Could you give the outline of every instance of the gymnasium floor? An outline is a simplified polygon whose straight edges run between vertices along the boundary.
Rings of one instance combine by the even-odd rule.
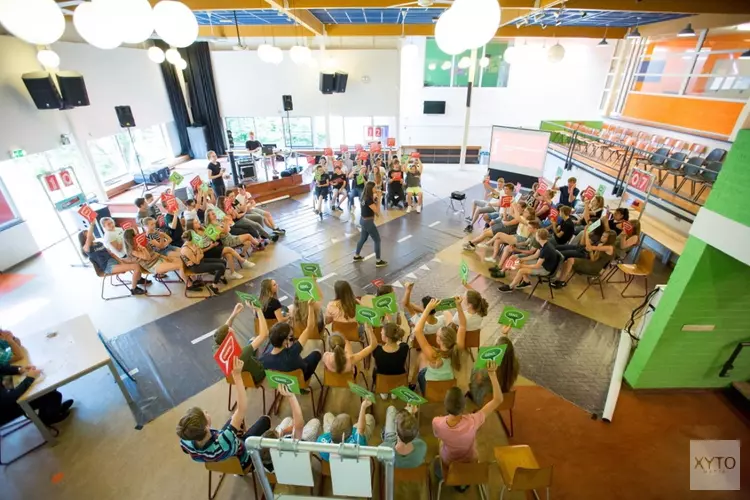
[[[340,278],[351,282],[357,294],[372,293],[371,281],[377,277],[394,284],[400,297],[404,280],[416,281],[414,298],[427,293],[447,297],[461,291],[457,268],[462,258],[470,265],[472,283],[491,303],[482,331],[483,344],[496,336],[496,321],[504,304],[530,311],[531,319],[523,329],[511,333],[522,365],[513,444],[531,443],[541,462],[566,470],[566,477],[553,483],[552,498],[595,498],[605,494],[603,483],[586,483],[577,475],[596,466],[597,454],[609,454],[609,448],[597,445],[603,434],[612,442],[655,438],[631,423],[643,415],[631,414],[628,434],[624,435],[617,419],[609,426],[590,420],[590,414],[601,411],[619,330],[641,300],[619,298],[619,285],[605,285],[606,300],[593,289],[577,301],[582,285],[576,282],[549,301],[548,290],[540,288],[529,301],[523,292],[501,295],[486,270],[481,250],[475,255],[461,252],[463,215],[450,210],[445,199],[452,190],[466,190],[469,200],[481,196],[482,167],[428,166],[423,180],[427,195],[422,215],[391,211],[379,222],[387,268],[375,269],[373,258],[355,266],[350,259],[359,234],[347,216],[326,216],[321,223],[312,212],[309,197],[276,202],[269,207],[288,232],[277,244],[253,257],[257,267],[243,273],[249,280],[229,283],[239,290],[256,292],[264,276],[278,280],[283,304],[292,302],[291,278],[298,276],[299,261],[320,262],[326,279],[321,280],[325,300],[332,298],[332,284]],[[187,407],[202,406],[220,423],[230,415],[226,409],[227,385],[210,355],[210,339],[198,340],[225,320],[235,303],[233,289],[210,300],[186,300],[179,285],[172,287],[176,294],[168,298],[135,298],[104,302],[98,298],[100,282],[91,270],[68,266],[76,258],[65,242],[15,272],[35,277],[2,295],[2,325],[20,335],[52,328],[60,321],[87,312],[139,383],[126,382],[137,406],[129,409],[107,371],[99,370],[62,388],[64,395],[76,398],[75,414],[61,426],[60,445],[41,449],[0,471],[4,498],[204,498],[208,482],[204,469],[181,453],[173,428]],[[658,424],[667,430],[678,423],[709,427],[702,435],[732,437],[741,427],[730,413],[719,408],[705,415],[700,409],[710,394],[685,395],[681,413],[660,411]],[[493,447],[509,443],[498,420],[493,418],[481,429],[479,441],[480,459],[491,460]],[[558,432],[564,437],[568,421],[575,430],[566,456],[556,444],[545,450],[546,420],[543,416],[547,408]],[[251,484],[243,478],[227,477],[216,499],[253,497]],[[30,427],[2,441],[4,457],[39,441],[36,429]],[[677,481],[687,474],[667,468],[660,473],[676,476],[659,495],[645,498],[690,498],[686,483]],[[358,401],[345,391],[333,390],[325,411],[355,413]],[[685,443],[675,439],[665,443],[664,463],[687,464]],[[429,424],[440,408],[425,408],[421,427],[432,457],[438,448]],[[263,412],[258,393],[250,392],[249,422]],[[242,336],[252,336],[252,321],[248,312],[235,323]],[[576,469],[564,468],[582,442],[587,444]],[[622,488],[610,498],[644,497],[641,481],[639,491]],[[387,404],[378,400],[374,412],[378,424],[377,443]],[[465,385],[471,361],[466,355],[458,385]],[[627,479],[614,463],[600,473]],[[491,480],[490,496],[498,496],[501,483],[496,473]],[[306,419],[312,416],[309,397],[301,397]],[[633,464],[626,474],[641,474],[645,464]],[[666,282],[667,270],[658,269],[655,282]],[[448,488],[443,498],[461,497]],[[367,257],[373,250],[369,241],[362,255]],[[279,419],[290,412],[283,405]],[[519,414],[534,412],[526,421]],[[409,492],[397,489],[399,499]],[[732,495],[702,498],[740,498]],[[320,343],[311,342],[307,349],[316,348]]]

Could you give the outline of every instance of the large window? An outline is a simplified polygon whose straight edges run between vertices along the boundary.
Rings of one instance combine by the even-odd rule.
[[[114,135],[88,141],[89,150],[95,166],[105,185],[115,184],[122,178],[140,172],[140,166],[145,170],[153,165],[172,158],[172,152],[164,125],[156,125],[142,129],[134,128],[129,132],[120,132]]]
[[[256,137],[262,144],[275,144],[279,147],[284,147],[285,143],[282,120],[280,117],[255,117],[256,133]]]
[[[290,147],[305,147],[309,148],[313,146],[312,137],[313,139],[312,126],[312,121],[310,117],[289,117],[287,127],[288,132],[290,141],[288,145]],[[283,121],[286,122],[288,118],[284,118]]]
[[[315,148],[322,148],[326,147],[326,140],[327,138],[326,133],[325,116],[315,116],[313,123],[313,144]]]
[[[255,122],[253,117],[228,117],[226,120],[226,130],[231,131],[236,147],[244,147],[245,142],[249,139],[250,132],[255,132]]]
[[[424,79],[424,87],[467,87],[470,67],[462,68],[461,60],[466,57],[470,58],[471,50],[455,56],[451,56],[442,52],[433,38],[427,38],[425,52]],[[477,59],[476,63],[474,85],[484,87],[507,87],[510,66],[504,61],[504,52],[510,45],[511,41],[492,41],[485,46],[477,49]],[[480,66],[480,60],[486,56],[490,63],[485,67]]]
[[[373,125],[372,121],[372,117],[344,117],[344,132],[346,144],[350,145],[357,144],[365,145],[367,142],[367,128]]]
[[[329,116],[329,123],[330,143],[332,147],[337,147],[343,144],[349,144],[346,140],[344,132],[344,117],[340,116]]]
[[[115,181],[118,178],[128,174],[128,167],[118,142],[116,136],[109,136],[98,139],[92,140],[88,142],[89,148],[95,168],[97,169],[105,184]]]

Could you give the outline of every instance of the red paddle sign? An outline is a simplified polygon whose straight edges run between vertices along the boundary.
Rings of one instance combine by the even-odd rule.
[[[517,193],[521,191],[522,186],[520,182],[515,185],[514,193],[515,192]]]
[[[594,188],[590,186],[588,186],[584,191],[582,194],[583,199],[587,201],[592,199],[596,194],[596,190],[594,190]]]
[[[224,340],[214,355],[214,359],[219,366],[225,376],[229,376],[231,374],[234,361],[241,353],[241,349],[237,341],[234,336],[234,332],[230,329]]]
[[[343,162],[340,160],[334,160],[333,164],[334,166],[334,168],[339,167],[339,168],[343,166]]]
[[[232,207],[232,200],[228,198],[227,197],[224,201],[224,211],[227,212],[231,211]]]
[[[638,169],[633,169],[628,180],[628,185],[633,188],[640,191],[647,192],[650,190],[651,184],[653,180],[653,176],[642,170]]]
[[[633,232],[633,227],[631,223],[627,221],[623,221],[621,227],[623,231],[627,235],[631,235]]]
[[[507,259],[503,265],[503,270],[511,270],[515,268],[519,263],[519,259],[514,256],[512,256]]]
[[[58,180],[56,175],[55,174],[51,174],[44,177],[45,182],[49,191],[55,191],[60,189],[59,181]]]
[[[378,288],[384,285],[384,281],[385,280],[377,278],[379,279],[372,280],[371,283],[373,285],[377,288]]]
[[[178,210],[178,205],[175,196],[164,192],[161,196],[161,200],[168,212],[174,212]]]
[[[159,215],[157,218],[157,223],[160,227],[166,225],[165,219],[163,215]]]
[[[95,221],[97,217],[97,215],[87,204],[83,204],[78,211],[79,214],[91,223]]]
[[[145,233],[141,233],[135,236],[135,240],[136,244],[142,247],[146,247],[147,241],[147,237]]]
[[[364,151],[360,151],[358,157],[359,160],[366,161],[368,158],[368,153]]]
[[[202,184],[202,179],[198,176],[197,176],[191,180],[190,184],[194,191],[198,191],[198,190]]]
[[[121,228],[124,230],[132,229],[135,231],[137,231],[136,226],[133,222],[129,221],[128,221],[121,223]]]
[[[396,139],[394,138],[389,137],[387,140],[387,146],[390,147],[395,147],[396,145]]]
[[[512,202],[513,198],[512,196],[503,196],[501,199],[501,206],[502,208],[506,208],[510,207]]]
[[[420,157],[420,153],[417,151],[415,151],[411,153],[410,157],[415,159],[419,159]]]
[[[307,161],[308,165],[314,165],[315,163],[315,157],[313,156],[307,156]]]
[[[343,153],[345,153],[349,151],[347,145],[341,145],[340,147],[340,151]]]
[[[548,218],[551,220],[555,220],[557,219],[559,215],[559,211],[557,209],[553,208],[551,208],[549,212]]]
[[[382,146],[380,143],[376,142],[372,142],[371,144],[370,142],[370,151],[374,153],[377,153],[382,151]]]
[[[67,170],[62,170],[60,173],[60,178],[64,186],[68,187],[73,185],[74,183],[71,176],[70,172]]]
[[[364,150],[363,146],[360,144],[356,144],[355,147],[355,152],[359,152]]]
[[[544,179],[540,178],[538,184],[537,193],[541,195],[544,195],[548,189],[548,186]]]
[[[324,156],[333,156],[333,149],[331,148],[325,148],[324,151]]]

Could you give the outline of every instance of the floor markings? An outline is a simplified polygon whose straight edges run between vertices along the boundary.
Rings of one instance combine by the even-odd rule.
[[[437,257],[435,257],[430,261],[435,262],[442,263],[442,260]]]
[[[322,282],[331,277],[336,275],[335,271],[322,277],[317,280],[318,282]]]
[[[404,288],[404,286],[399,282],[401,281],[396,281],[390,285],[396,287],[400,288]]]
[[[409,273],[405,276],[408,278],[413,279],[417,279],[417,276],[413,273]]]
[[[280,298],[279,299],[280,302],[282,302],[288,299],[288,297],[289,296],[285,295]]]
[[[401,243],[413,237],[412,236],[411,234],[408,235],[402,238],[397,240],[397,243]]]
[[[425,266],[427,265],[423,265],[418,268],[426,271],[430,271],[429,267]]]
[[[427,226],[431,228],[441,223],[441,221],[437,220],[439,221],[435,221]]]
[[[192,340],[190,343],[194,345],[208,338],[213,336],[214,332],[214,330]]]
[[[370,254],[365,257],[364,256],[364,261],[366,261],[370,259],[371,258],[375,257],[375,253],[372,253]]]

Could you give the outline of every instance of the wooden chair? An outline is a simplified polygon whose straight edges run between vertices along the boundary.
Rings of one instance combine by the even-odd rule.
[[[297,378],[301,390],[306,390],[310,393],[313,415],[317,415],[315,403],[314,393],[309,382],[304,379],[304,375],[301,369],[290,372],[278,372],[280,373]],[[280,405],[283,398],[276,390],[275,393],[272,405],[269,409],[269,415],[272,413],[278,415],[280,409]],[[322,386],[316,374],[313,373],[313,377],[315,377]]]
[[[413,468],[394,468],[394,486],[403,483],[426,483],[428,488],[428,500],[432,500],[432,484],[429,464],[424,464]],[[385,467],[380,466],[380,498],[384,498],[385,484]]]
[[[457,385],[456,378],[443,381],[426,381],[424,397],[431,403],[442,403],[448,390]],[[444,362],[449,362],[451,361],[445,358]]]
[[[480,339],[481,329],[477,330],[466,331],[465,340],[465,348],[468,352],[474,362],[475,358],[471,349],[480,347]]]
[[[266,415],[266,402],[265,387],[262,385],[256,385],[250,373],[245,371],[241,372],[243,383],[246,389],[260,389],[262,394],[263,410],[263,414]],[[231,375],[225,378],[229,385],[228,398],[228,411],[233,412],[237,403],[235,402],[232,406],[232,389],[234,385]]]
[[[293,332],[295,339],[299,339],[305,329],[306,325],[303,324],[299,325],[294,322]],[[316,330],[309,335],[308,336],[308,340],[316,340],[323,341],[322,337],[320,336],[320,332]]]
[[[633,264],[618,264],[618,269],[625,275],[625,281],[614,281],[611,283],[627,283],[621,293],[621,297],[632,298],[638,298],[645,297],[648,292],[648,276],[652,273],[655,259],[655,254],[651,251],[647,249],[642,249],[638,256],[637,261]],[[644,295],[624,295],[627,289],[637,276],[644,278]]]
[[[516,391],[512,390],[511,391],[503,394],[503,401],[499,407],[496,410],[500,422],[509,438],[513,436],[514,432],[513,421],[513,410],[515,405]],[[502,411],[508,411],[509,415],[509,427],[505,422],[502,416]]]
[[[266,319],[267,327],[270,332],[271,327],[277,323],[279,322],[275,319]],[[254,322],[254,326],[255,330],[253,331],[257,334],[259,331],[259,318],[255,315]]]
[[[367,343],[360,339],[359,334],[359,324],[355,322],[340,322],[334,321],[331,325],[331,334],[335,332],[341,334],[349,343],[360,343],[363,349]],[[369,370],[370,360],[369,356],[364,359],[364,366],[365,370]]]
[[[349,382],[356,383],[356,376],[354,372],[347,372],[339,374],[324,368],[324,375],[317,408],[318,408],[318,413],[322,413],[330,390],[332,388],[340,388],[349,389]],[[368,387],[368,383],[362,370],[359,370],[359,375],[361,375],[364,381],[364,387]]]
[[[438,485],[437,500],[440,500],[443,483],[447,486],[463,486],[461,485],[477,486],[482,500],[488,500],[487,486],[489,482],[489,463],[476,462],[466,463],[453,462],[446,467],[441,461],[443,478]]]
[[[222,483],[227,474],[242,476],[250,474],[253,484],[253,490],[256,490],[255,478],[254,478],[252,464],[247,469],[243,469],[239,460],[236,456],[217,462],[204,462],[205,469],[208,471],[208,500],[214,500]],[[220,474],[218,483],[215,489],[212,489],[212,473]]]
[[[408,385],[408,374],[406,373],[400,375],[388,375],[378,374],[372,385],[372,392],[379,394],[387,394],[395,388]]]
[[[529,445],[517,445],[515,446],[503,446],[494,448],[494,454],[503,482],[500,498],[502,500],[506,489],[510,492],[521,491],[533,491],[535,498],[539,498],[536,489],[545,488],[547,500],[549,500],[549,490],[552,480],[552,466],[541,469]]]

